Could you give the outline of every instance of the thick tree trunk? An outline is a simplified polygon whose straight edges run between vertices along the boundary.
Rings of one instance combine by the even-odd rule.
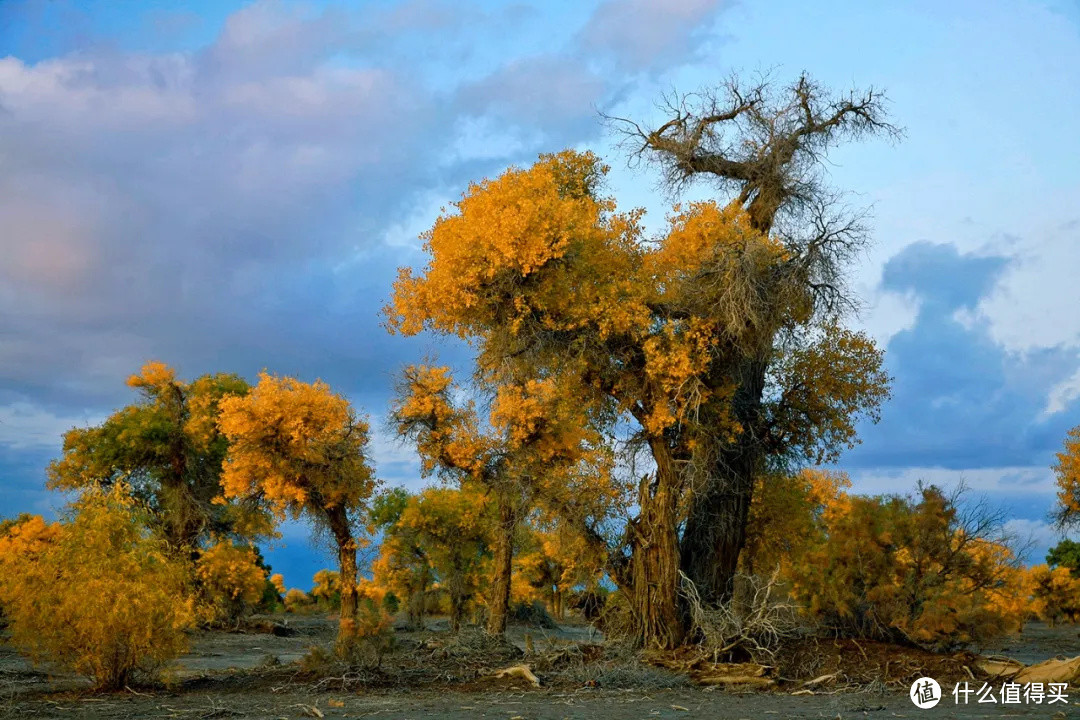
[[[695,496],[683,536],[680,551],[680,564],[683,571],[694,584],[702,601],[712,605],[722,604],[730,598],[741,552],[745,543],[747,521],[752,495],[755,464],[752,457],[730,456],[723,472]]]
[[[496,531],[493,564],[493,578],[487,627],[487,632],[494,635],[502,635],[506,629],[510,598],[513,554],[513,538],[516,525],[516,515],[511,499],[504,494],[500,494],[498,501],[498,524]]]
[[[661,448],[658,441],[652,452],[658,464],[655,478],[643,478],[639,487],[640,516],[634,529],[633,552],[631,562],[631,603],[639,642],[643,647],[669,649],[678,646],[682,641],[685,631],[678,600],[679,564],[676,511],[677,499],[674,492],[674,471],[666,448]]]
[[[722,450],[711,474],[694,495],[680,546],[680,564],[683,571],[694,584],[703,602],[713,605],[722,604],[730,598],[741,552],[745,544],[747,524],[753,493],[755,475],[761,468],[763,453],[757,434],[767,364],[762,360],[754,360],[743,368],[743,379],[733,399],[734,415],[743,429],[733,447]]]

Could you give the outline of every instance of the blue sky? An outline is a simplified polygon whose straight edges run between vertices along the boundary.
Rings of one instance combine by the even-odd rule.
[[[841,148],[830,157],[830,180],[872,211],[875,245],[858,263],[854,283],[867,305],[858,322],[883,344],[896,386],[880,425],[861,428],[863,444],[840,461],[863,492],[907,491],[920,479],[952,485],[961,479],[1010,511],[1015,529],[1034,534],[1037,558],[1056,538],[1045,521],[1053,500],[1051,464],[1068,428],[1080,424],[1080,159],[1080,4],[1072,0],[885,3],[697,0],[515,3],[421,0],[351,3],[5,0],[0,7],[0,514],[54,511],[63,500],[43,490],[43,469],[67,428],[95,421],[132,399],[122,381],[150,357],[172,363],[185,376],[228,370],[252,377],[261,369],[330,381],[372,417],[379,474],[390,484],[422,485],[413,456],[382,429],[392,378],[399,365],[433,352],[454,363],[467,361],[462,348],[438,339],[387,336],[377,318],[397,266],[423,262],[418,236],[471,180],[565,147],[593,147],[614,166],[609,185],[624,206],[643,206],[662,219],[666,202],[649,171],[629,168],[597,112],[656,120],[655,102],[663,91],[715,84],[731,73],[768,71],[783,81],[805,70],[832,88],[883,87],[906,137],[902,143],[868,142]],[[305,540],[306,528],[288,525],[283,542],[266,554],[292,585],[307,586],[312,572],[332,560]]]

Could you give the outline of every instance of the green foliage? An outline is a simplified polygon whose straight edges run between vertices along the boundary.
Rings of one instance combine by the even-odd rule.
[[[1052,567],[1063,567],[1068,569],[1074,577],[1080,578],[1080,543],[1066,539],[1051,549],[1046,557],[1046,563]]]
[[[72,429],[64,435],[63,456],[48,466],[49,487],[62,490],[80,490],[99,484],[106,488],[122,480],[151,511],[153,522],[176,548],[194,548],[213,535],[252,539],[273,533],[266,514],[255,503],[215,503],[221,494],[222,463],[229,447],[226,439],[217,429],[218,406],[222,398],[248,393],[248,385],[242,378],[231,374],[204,375],[190,382],[178,379],[172,369],[161,363],[151,361],[127,382],[141,394],[138,401],[113,413],[100,426]]]

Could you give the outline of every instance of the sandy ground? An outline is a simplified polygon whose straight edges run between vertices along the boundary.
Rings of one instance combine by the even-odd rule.
[[[297,634],[288,638],[265,634],[202,632],[194,636],[191,650],[172,672],[173,686],[138,686],[119,694],[88,694],[84,680],[33,668],[7,647],[0,645],[0,718],[225,718],[266,719],[314,717],[339,718],[499,718],[509,720],[540,718],[704,718],[729,719],[840,718],[1080,718],[1080,691],[1072,690],[1070,705],[955,706],[950,695],[936,708],[920,711],[901,690],[793,696],[788,692],[735,693],[687,686],[684,678],[659,672],[642,678],[644,687],[616,689],[614,681],[598,687],[525,688],[521,681],[474,680],[462,683],[448,671],[446,683],[426,682],[422,687],[369,687],[346,678],[315,681],[298,675],[295,664],[311,645],[331,640],[334,624],[323,617],[289,618]],[[983,649],[1030,662],[1061,654],[1080,654],[1078,628],[1071,626],[1052,628],[1033,623],[1023,634]],[[595,632],[579,625],[551,630],[512,628],[510,638],[524,648],[527,634],[534,647],[556,647],[563,643],[596,641]]]

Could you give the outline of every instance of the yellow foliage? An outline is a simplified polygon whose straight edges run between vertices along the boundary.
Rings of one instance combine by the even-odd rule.
[[[202,552],[196,562],[196,576],[212,608],[215,621],[235,620],[249,612],[261,599],[266,580],[266,572],[258,565],[255,550],[249,546],[239,546],[230,541],[222,540]]]
[[[296,588],[291,588],[284,595],[283,601],[288,612],[296,612],[312,603],[312,599],[307,593],[300,589]]]
[[[313,579],[314,584],[310,593],[311,597],[331,606],[336,606],[340,603],[342,586],[339,572],[327,569],[321,569],[314,574]]]
[[[1057,454],[1057,462],[1053,468],[1058,486],[1059,518],[1066,524],[1074,525],[1080,522],[1080,425],[1070,430],[1066,439],[1063,452]]]
[[[108,492],[89,487],[71,509],[66,522],[47,526],[38,518],[22,524],[0,539],[0,601],[10,622],[12,644],[36,661],[47,661],[74,672],[91,677],[99,688],[122,688],[134,671],[152,671],[184,651],[187,643],[185,631],[196,620],[195,601],[188,583],[191,570],[172,555],[164,542],[148,534],[143,521],[147,518],[121,483]]]
[[[320,510],[335,507],[355,507],[371,496],[376,480],[365,456],[368,438],[368,424],[355,417],[346,399],[333,393],[322,381],[307,383],[291,378],[261,373],[258,385],[245,397],[234,396],[221,400],[219,425],[231,444],[222,479],[225,497],[264,497],[280,514],[291,511],[295,516],[306,509]]]
[[[889,638],[901,637],[928,647],[950,649],[990,638],[1019,628],[1027,614],[1027,580],[1009,547],[989,535],[994,528],[983,521],[962,521],[953,500],[934,487],[924,488],[918,502],[898,497],[873,498],[842,495],[823,513],[827,536],[801,555],[788,571],[794,583],[794,592],[811,614],[847,633]]]
[[[113,413],[99,426],[72,429],[64,435],[63,456],[48,465],[49,487],[65,490],[76,490],[95,485],[107,486],[120,481],[130,484],[132,494],[148,502],[157,526],[164,532],[178,553],[191,551],[209,539],[212,532],[225,532],[236,537],[255,538],[274,535],[270,514],[257,504],[213,501],[221,495],[220,473],[227,443],[216,427],[221,398],[247,393],[247,382],[232,374],[205,375],[189,382],[178,379],[172,369],[161,362],[149,362],[126,383],[140,392],[140,400]]]
[[[279,573],[270,575],[269,580],[275,589],[280,595],[284,595],[286,591],[283,575]]]
[[[829,509],[835,507],[852,483],[845,473],[807,468],[795,474],[777,475],[759,475],[756,479],[747,528],[746,544],[740,557],[740,563],[747,574],[762,573],[768,575],[778,566],[786,573],[792,564],[800,563],[805,552],[823,540],[825,531],[824,518]]]
[[[1074,623],[1080,620],[1080,579],[1073,576],[1068,568],[1059,566],[1052,569],[1045,565],[1039,565],[1031,569],[1031,582],[1034,599],[1033,610],[1040,618],[1052,625],[1064,619]]]

